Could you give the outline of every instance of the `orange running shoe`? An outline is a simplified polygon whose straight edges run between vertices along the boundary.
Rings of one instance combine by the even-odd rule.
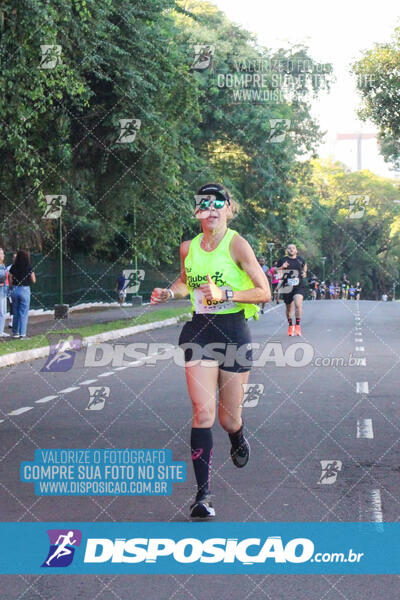
[[[288,330],[288,336],[294,336],[294,329],[293,325],[289,325]]]
[[[295,327],[295,335],[297,336],[301,336],[301,326],[296,324]]]

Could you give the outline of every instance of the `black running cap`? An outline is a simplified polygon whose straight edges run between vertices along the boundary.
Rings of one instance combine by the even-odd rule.
[[[197,195],[201,195],[212,194],[223,199],[227,201],[228,205],[231,205],[230,196],[227,190],[220,184],[211,183],[200,187],[197,192]]]

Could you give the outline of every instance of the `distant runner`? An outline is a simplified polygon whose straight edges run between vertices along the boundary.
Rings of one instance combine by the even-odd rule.
[[[356,300],[360,300],[360,296],[362,289],[360,282],[357,282],[356,287]]]
[[[276,271],[276,267],[279,261],[275,260],[269,270],[269,274],[271,278],[271,284],[273,296],[274,297],[272,298],[276,300],[276,304],[279,304],[279,291],[278,291],[280,280],[279,276],[279,272]]]
[[[307,265],[304,259],[298,255],[296,245],[291,243],[286,247],[286,255],[279,260],[274,270],[282,272],[282,277],[281,282],[278,288],[286,305],[286,314],[288,322],[288,336],[296,335],[301,336],[301,321],[303,300],[307,293],[307,289],[304,283],[307,273]],[[294,309],[296,319],[294,327],[292,317]]]

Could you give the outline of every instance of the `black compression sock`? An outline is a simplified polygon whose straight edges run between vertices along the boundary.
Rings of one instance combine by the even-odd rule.
[[[296,318],[296,325],[299,325],[300,323],[300,318]]]
[[[292,319],[290,318],[288,318],[288,322],[289,326],[292,326],[293,324]]]
[[[191,448],[193,465],[198,489],[196,497],[196,501],[201,499],[209,493],[209,485],[210,465],[212,457],[213,447],[212,433],[211,428],[192,428],[191,433]]]
[[[236,450],[242,446],[244,440],[243,433],[243,422],[240,428],[237,432],[231,433],[229,435],[230,440],[233,447]]]

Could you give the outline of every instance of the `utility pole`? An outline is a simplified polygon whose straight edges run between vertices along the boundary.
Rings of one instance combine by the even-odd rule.
[[[336,139],[337,141],[348,140],[356,140],[357,148],[357,169],[359,172],[362,168],[362,140],[373,139],[377,137],[375,133],[364,133],[358,132],[356,133],[344,133],[342,134],[338,133]]]
[[[322,260],[323,270],[323,280],[325,283],[325,262],[326,264],[327,257],[322,257],[321,260]]]

